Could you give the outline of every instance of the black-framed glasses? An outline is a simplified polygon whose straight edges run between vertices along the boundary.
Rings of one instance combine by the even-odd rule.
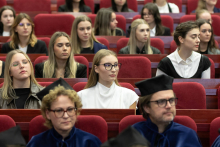
[[[65,112],[67,113],[69,117],[71,117],[75,115],[77,110],[77,108],[76,107],[73,107],[69,108],[66,110],[61,109],[53,110],[49,109],[49,111],[55,112],[54,113],[57,118],[59,118],[63,117]]]
[[[151,102],[156,102],[159,107],[166,107],[167,103],[168,100],[171,106],[175,106],[177,103],[178,98],[169,98],[171,99],[166,100],[168,99],[162,99],[155,101],[148,101]]]
[[[120,63],[115,63],[114,65],[110,63],[105,63],[103,64],[98,64],[100,65],[104,65],[105,69],[109,71],[112,70],[113,65],[115,69],[115,70],[119,70],[120,69],[122,64]]]

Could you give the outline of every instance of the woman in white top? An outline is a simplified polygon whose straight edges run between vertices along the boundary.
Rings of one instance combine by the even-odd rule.
[[[208,58],[209,57],[204,56],[199,53],[195,52],[199,50],[200,37],[200,33],[199,28],[196,22],[189,21],[180,24],[177,26],[174,35],[174,40],[176,43],[178,47],[175,52],[172,53],[160,61],[157,68],[156,76],[163,74],[165,74],[175,78],[199,78],[210,79],[210,68],[211,64]]]
[[[120,108],[129,109],[136,109],[136,103],[139,97],[138,96],[135,92],[129,89],[120,86],[117,80],[117,76],[121,65],[118,61],[116,54],[112,51],[103,49],[97,52],[94,57],[93,62],[93,63],[90,75],[88,82],[84,90],[79,91],[78,94],[82,101],[83,107],[84,108],[99,108],[122,109]]]
[[[153,0],[154,4],[155,2],[158,8],[160,13],[179,13],[179,9],[177,5],[173,3],[168,3],[167,0]]]

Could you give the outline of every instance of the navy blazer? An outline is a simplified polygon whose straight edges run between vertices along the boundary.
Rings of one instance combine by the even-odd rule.
[[[104,45],[95,41],[94,42],[94,47],[93,45],[94,53],[97,53],[99,50],[104,49],[108,49],[107,46]]]

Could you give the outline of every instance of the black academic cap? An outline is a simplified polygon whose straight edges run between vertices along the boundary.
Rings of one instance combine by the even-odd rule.
[[[128,128],[123,131],[115,138],[110,139],[101,145],[101,147],[130,147],[134,145],[142,145],[148,147],[150,146],[150,144],[136,129],[130,126]]]
[[[52,90],[56,87],[60,85],[61,86],[62,86],[66,89],[68,89],[73,90],[73,89],[64,79],[60,78],[59,79],[48,86],[41,91],[36,94],[38,97],[38,98],[42,100],[45,95],[49,94],[50,90]]]
[[[20,126],[16,126],[14,127],[13,127],[5,131],[1,132],[0,133],[0,146],[2,147],[6,147],[8,145],[20,145],[25,146],[26,144],[26,143],[21,133]]]
[[[157,76],[150,79],[145,79],[147,80],[140,81],[134,84],[139,88],[139,89],[141,93],[141,96],[144,96],[152,94],[157,92],[160,91],[173,89],[172,87],[173,79],[172,77],[165,75],[159,75],[161,76]]]

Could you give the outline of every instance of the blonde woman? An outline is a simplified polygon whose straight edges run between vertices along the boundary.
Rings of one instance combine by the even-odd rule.
[[[120,86],[117,80],[117,76],[121,65],[118,61],[117,56],[113,51],[102,49],[95,54],[93,61],[93,63],[90,75],[88,82],[84,90],[79,91],[78,94],[82,101],[83,107],[84,108],[106,108],[113,109],[111,108],[120,109],[136,109],[136,103],[139,97],[138,96],[135,92],[129,89]]]
[[[7,53],[15,49],[19,49],[25,53],[43,53],[47,54],[47,48],[45,42],[41,41],[42,40],[37,40],[36,36],[34,34],[34,24],[30,17],[25,13],[21,13],[17,15],[12,26],[11,31],[12,32],[11,37],[11,41],[4,44],[3,45],[1,51],[1,53]]]
[[[96,17],[94,27],[94,34],[98,36],[125,36],[123,30],[119,28],[117,28],[117,25],[118,21],[116,19],[116,15],[112,10],[105,8],[103,8],[99,10]]]
[[[36,80],[35,80],[33,67],[31,62],[29,58],[26,54],[19,50],[13,50],[7,54],[5,65],[4,78],[4,82],[3,86],[0,90],[0,108],[3,109],[39,109],[41,105],[41,101],[36,95],[36,93],[42,90],[44,88],[38,84]]]
[[[199,0],[198,5],[196,9],[196,11],[195,9],[192,13],[198,12],[198,11],[202,9],[206,9],[209,13],[220,13],[220,8],[216,8],[215,6],[217,2],[217,0]]]
[[[87,67],[83,64],[78,63],[74,60],[74,56],[73,49],[71,49],[71,44],[69,36],[64,32],[55,32],[52,36],[50,40],[49,47],[49,56],[48,60],[42,63],[35,65],[35,77],[38,78],[86,78],[87,76]]]
[[[133,21],[131,25],[131,32],[129,40],[128,45],[120,50],[119,53],[120,54],[160,54],[160,50],[151,46],[150,45],[150,30],[149,26],[145,20],[141,19],[137,19]]]
[[[71,33],[71,37],[72,49],[74,52],[74,54],[87,53],[87,54],[89,53],[93,54],[100,50],[101,49],[107,49],[107,47],[99,42],[97,40],[94,35],[94,33],[92,30],[92,23],[90,18],[84,15],[82,16],[76,17],[76,18],[73,23]]]

